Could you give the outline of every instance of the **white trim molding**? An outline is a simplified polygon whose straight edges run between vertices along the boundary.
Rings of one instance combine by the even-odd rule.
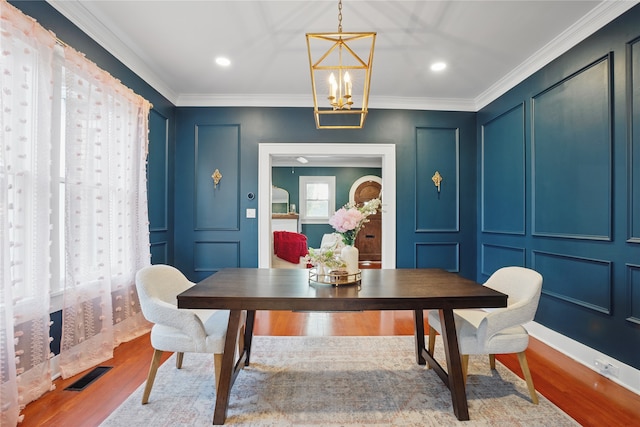
[[[634,368],[607,355],[574,340],[548,328],[534,321],[525,324],[525,326],[530,335],[571,358],[580,363],[604,376],[606,376],[598,371],[595,366],[595,360],[598,359],[616,366],[619,370],[617,377],[610,375],[606,375],[610,380],[622,386],[639,395],[640,395],[640,370]]]

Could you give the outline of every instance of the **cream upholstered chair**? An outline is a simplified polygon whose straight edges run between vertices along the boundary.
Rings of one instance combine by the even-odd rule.
[[[528,346],[529,337],[527,331],[522,325],[534,319],[540,297],[543,279],[541,275],[533,270],[521,267],[504,267],[495,272],[484,285],[508,295],[507,307],[487,310],[475,309],[453,310],[462,362],[463,374],[466,381],[469,354],[489,354],[491,369],[495,369],[495,354],[517,353],[519,362],[528,387],[532,402],[537,405],[538,400],[526,359],[525,350]],[[429,334],[428,351],[433,354],[436,333],[442,331],[438,310],[430,310],[428,314]]]
[[[340,251],[345,245],[343,242],[342,236],[338,233],[332,233],[324,234],[321,243],[321,249],[332,249],[336,251]]]
[[[176,368],[181,369],[185,352],[200,353],[210,353],[214,355],[215,384],[217,390],[229,315],[228,310],[193,310],[177,308],[177,295],[196,284],[188,280],[177,268],[166,265],[152,265],[139,270],[136,275],[136,285],[143,314],[148,321],[154,323],[151,332],[151,343],[154,351],[141,404],[147,404],[163,351],[176,352]]]

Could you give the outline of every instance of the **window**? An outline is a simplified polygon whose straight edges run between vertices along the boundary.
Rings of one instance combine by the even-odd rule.
[[[335,210],[335,176],[300,176],[299,180],[300,220],[301,223],[312,224],[320,224],[327,223]]]

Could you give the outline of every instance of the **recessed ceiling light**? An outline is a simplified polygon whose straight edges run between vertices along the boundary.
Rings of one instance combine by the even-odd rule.
[[[228,58],[224,57],[217,57],[215,60],[216,64],[217,64],[221,66],[228,66],[232,63],[231,62]]]
[[[308,163],[308,160],[306,158],[302,157],[297,157],[296,159],[299,163],[304,164]]]
[[[432,71],[443,71],[447,67],[446,63],[442,62],[435,62],[430,67]]]

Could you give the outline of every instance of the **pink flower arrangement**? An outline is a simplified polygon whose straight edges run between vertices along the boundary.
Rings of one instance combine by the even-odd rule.
[[[350,203],[345,205],[341,208],[330,218],[329,223],[337,232],[341,234],[345,245],[349,245],[353,246],[358,233],[365,223],[369,221],[367,217],[376,213],[381,203],[380,196],[366,202],[360,206]]]
[[[354,208],[347,209],[344,207],[342,207],[333,215],[329,222],[336,230],[341,233],[353,230],[355,230],[365,218],[365,216],[358,209]]]

